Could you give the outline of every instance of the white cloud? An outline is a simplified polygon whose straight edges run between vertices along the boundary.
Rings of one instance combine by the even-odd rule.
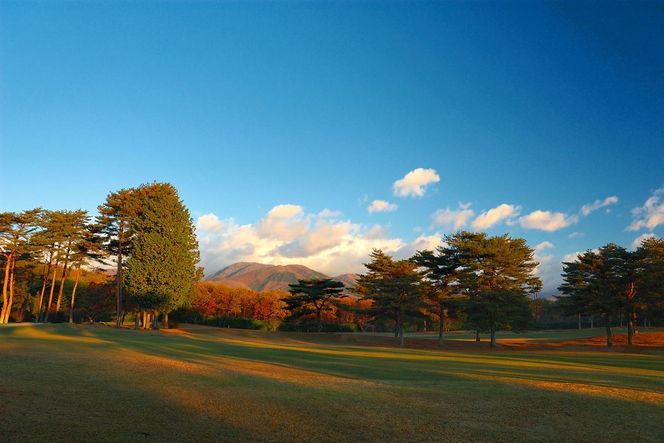
[[[398,206],[396,204],[388,202],[384,200],[373,200],[369,207],[367,209],[369,213],[382,212],[392,212],[396,210]]]
[[[417,168],[407,173],[402,179],[400,179],[394,182],[393,187],[393,191],[395,196],[405,197],[409,196],[418,197],[422,197],[425,193],[427,186],[440,181],[440,177],[434,169]]]
[[[641,246],[642,242],[647,239],[652,238],[656,238],[658,237],[654,234],[650,233],[644,233],[634,239],[631,245],[631,249],[634,250]]]
[[[568,238],[572,239],[575,238],[583,237],[585,234],[586,233],[576,231],[571,233],[568,236]]]
[[[522,227],[528,229],[536,229],[551,232],[564,228],[577,223],[578,221],[578,217],[574,215],[570,216],[560,212],[555,212],[536,210],[525,216],[519,218],[519,222]]]
[[[628,226],[627,230],[631,231],[635,231],[646,228],[652,231],[656,227],[664,224],[664,202],[661,201],[661,197],[664,193],[664,187],[655,191],[646,201],[642,207],[637,207],[632,210],[633,222]]]
[[[434,248],[440,241],[440,235],[421,236],[410,242],[391,236],[385,228],[379,225],[365,226],[346,220],[331,219],[328,212],[315,214],[306,213],[302,207],[294,205],[280,205],[270,210],[267,215],[253,224],[239,225],[232,218],[221,220],[213,213],[199,217],[196,224],[202,263],[208,274],[213,273],[225,266],[238,261],[250,261],[271,264],[301,264],[330,275],[336,275],[348,272],[365,272],[363,263],[367,262],[372,249],[379,248],[390,254],[404,258],[409,256],[417,250]]]
[[[289,204],[285,204],[276,206],[270,210],[266,216],[258,223],[257,228],[261,236],[286,241],[290,241],[306,232],[308,222],[303,217],[304,212],[301,206]]]
[[[596,210],[610,205],[616,204],[620,201],[617,196],[610,196],[602,200],[596,200],[592,203],[587,204],[583,205],[580,212],[583,216],[587,216],[591,213]]]
[[[212,233],[219,232],[223,231],[224,225],[215,214],[209,213],[199,217],[196,224],[197,229]]]
[[[545,250],[554,248],[554,246],[551,242],[547,241],[545,241],[540,243],[533,248],[535,254],[540,254]]]
[[[457,230],[467,225],[469,219],[474,216],[474,211],[470,207],[470,203],[459,203],[458,209],[454,210],[449,208],[436,210],[432,217],[433,221],[433,225],[449,229]]]
[[[319,217],[324,218],[333,218],[338,217],[342,215],[342,211],[334,211],[326,208],[319,212],[318,215]]]
[[[479,230],[487,229],[504,220],[517,216],[520,210],[518,206],[506,204],[502,204],[498,206],[482,213],[473,221],[472,226],[475,229],[481,229]]]

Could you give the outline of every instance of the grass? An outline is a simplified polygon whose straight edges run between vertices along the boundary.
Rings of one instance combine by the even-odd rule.
[[[225,441],[229,440],[288,441],[336,440],[353,441],[416,441],[445,440],[460,441],[567,440],[664,441],[664,351],[655,349],[626,352],[597,349],[509,350],[470,349],[466,350],[403,349],[375,345],[369,336],[362,344],[351,343],[345,334],[328,335],[262,332],[191,327],[184,331],[145,332],[88,326],[49,325],[0,327],[0,429],[3,441],[68,440]]]

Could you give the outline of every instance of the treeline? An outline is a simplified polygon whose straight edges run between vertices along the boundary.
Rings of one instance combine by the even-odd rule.
[[[316,322],[312,321],[315,316],[304,316],[301,312],[294,316],[291,308],[292,298],[288,292],[276,290],[259,292],[243,287],[231,287],[215,282],[202,281],[196,284],[196,293],[190,306],[174,312],[172,318],[179,322],[196,323],[222,327],[233,327],[270,330],[294,330],[307,331],[316,329]],[[322,312],[319,324],[327,325],[326,330],[345,331],[364,331],[371,318],[363,309],[370,305],[354,296],[348,295],[334,299]]]
[[[421,251],[409,259],[397,260],[379,250],[373,252],[365,274],[359,276],[357,284],[354,288],[345,288],[343,283],[329,279],[306,279],[290,285],[288,293],[258,293],[244,289],[233,289],[210,283],[200,283],[193,307],[201,316],[222,324],[228,318],[268,319],[279,323],[279,329],[292,329],[325,331],[344,330],[343,326],[351,326],[347,330],[381,330],[392,329],[403,345],[405,330],[426,330],[428,323],[437,322],[440,343],[452,323],[477,330],[477,341],[482,333],[489,333],[494,346],[497,330],[524,330],[532,326],[532,308],[529,296],[541,290],[541,281],[532,273],[537,265],[533,258],[533,251],[523,239],[514,239],[507,235],[490,237],[483,233],[460,232],[446,237],[444,244],[435,251]]]
[[[327,279],[301,280],[290,286],[288,295],[279,294],[279,321],[308,325],[316,330],[338,330],[342,321],[353,322],[361,330],[385,330],[390,327],[403,345],[405,330],[427,330],[429,324],[437,323],[439,342],[443,342],[447,329],[475,329],[477,342],[481,333],[489,333],[492,346],[496,345],[496,330],[522,331],[545,326],[581,327],[582,318],[590,328],[598,324],[607,329],[607,344],[611,347],[611,327],[626,324],[628,328],[628,344],[632,344],[638,316],[644,324],[659,324],[664,318],[664,243],[657,239],[648,239],[633,253],[612,244],[580,255],[576,261],[564,264],[562,295],[551,300],[532,297],[541,290],[541,281],[533,274],[537,265],[534,259],[534,251],[526,245],[525,240],[512,238],[507,235],[490,237],[483,233],[460,232],[446,237],[443,245],[434,251],[421,251],[409,259],[397,260],[376,249],[366,265],[367,272],[360,276],[356,287],[349,290],[358,295],[349,295],[341,283]],[[226,301],[224,315],[242,315],[239,305],[232,314]]]
[[[128,308],[135,311],[136,327],[156,327],[159,316],[167,322],[168,313],[191,302],[194,295],[194,285],[203,272],[195,267],[198,262],[198,245],[189,213],[172,185],[165,183],[151,183],[110,193],[94,219],[85,210],[46,210],[39,208],[18,213],[8,212],[0,213],[0,261],[3,271],[2,308],[0,312],[0,324],[29,317],[37,321],[76,321],[77,291],[82,276],[87,296],[79,318],[98,319],[99,314],[108,310],[111,293],[106,270],[113,265],[115,269],[114,295],[116,325],[121,326]]]
[[[562,293],[558,300],[559,305],[564,312],[569,315],[585,316],[590,318],[599,317],[606,329],[607,346],[612,346],[612,327],[618,319],[626,318],[628,344],[632,345],[637,323],[637,317],[641,317],[644,324],[660,321],[664,316],[664,240],[655,238],[646,238],[636,250],[631,252],[611,242],[597,250],[589,250],[581,254],[572,262],[563,263],[563,283],[559,289]]]
[[[169,313],[176,312],[178,321],[191,321],[224,326],[259,327],[263,329],[393,331],[403,345],[405,330],[430,330],[435,323],[441,344],[448,329],[462,328],[476,330],[476,341],[486,332],[495,346],[497,330],[521,331],[543,325],[567,327],[584,322],[605,327],[609,347],[612,343],[612,326],[624,323],[628,326],[628,344],[632,344],[638,319],[643,325],[664,323],[664,240],[648,237],[633,253],[613,244],[580,254],[573,262],[563,263],[563,280],[559,296],[552,300],[537,299],[542,284],[535,274],[534,252],[523,239],[463,231],[447,236],[435,251],[420,251],[408,259],[399,260],[375,249],[353,289],[330,279],[299,280],[286,291],[257,292],[244,288],[230,288],[210,282],[200,282],[203,270],[197,267],[199,252],[191,217],[172,184],[153,183],[109,193],[94,219],[85,210],[46,210],[39,208],[18,213],[0,212],[0,267],[3,273],[0,324],[11,321],[113,321],[121,328],[130,313],[136,328],[156,328],[160,320],[167,325]]]

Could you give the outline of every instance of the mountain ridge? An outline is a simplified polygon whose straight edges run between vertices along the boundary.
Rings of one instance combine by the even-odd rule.
[[[353,287],[357,279],[357,274],[347,273],[332,277],[299,264],[279,265],[265,264],[253,262],[236,262],[221,269],[204,280],[222,283],[232,287],[243,287],[257,291],[282,290],[287,291],[289,283],[295,283],[298,279],[329,278],[342,282],[347,287]]]

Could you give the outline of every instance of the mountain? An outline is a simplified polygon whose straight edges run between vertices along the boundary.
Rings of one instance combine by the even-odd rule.
[[[287,290],[290,283],[296,283],[298,279],[327,278],[326,274],[323,274],[301,265],[269,265],[256,263],[240,262],[231,265],[219,271],[207,280],[223,283],[229,286],[236,287],[246,287],[256,291],[277,290]]]
[[[206,280],[222,283],[228,286],[249,288],[256,291],[279,290],[287,291],[289,283],[294,283],[299,279],[330,278],[326,275],[302,265],[274,265],[246,262],[238,262],[226,267],[212,275]],[[347,286],[353,286],[357,278],[356,274],[344,274],[333,278],[342,282]]]
[[[341,281],[347,288],[351,288],[355,286],[356,282],[357,282],[358,276],[357,274],[347,273],[346,274],[342,274],[332,278],[337,281]]]

